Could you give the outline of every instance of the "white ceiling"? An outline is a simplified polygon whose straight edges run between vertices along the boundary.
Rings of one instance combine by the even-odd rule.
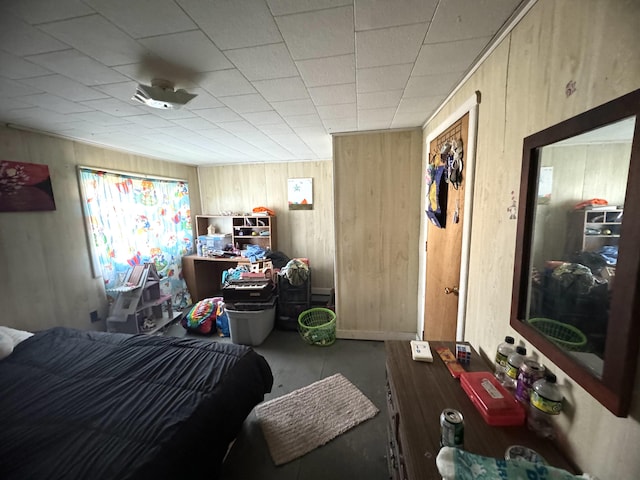
[[[0,0],[0,122],[140,154],[195,165],[298,161],[332,158],[331,133],[422,126],[478,59],[505,24],[527,1],[511,0]],[[153,77],[164,78],[198,96],[180,110],[155,110],[130,100],[138,83],[150,84]]]

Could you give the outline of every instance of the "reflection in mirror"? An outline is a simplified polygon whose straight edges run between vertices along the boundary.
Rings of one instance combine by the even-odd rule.
[[[640,187],[640,88],[524,138],[514,269],[513,293],[510,326],[551,362],[617,416],[627,416],[633,396],[640,341]]]
[[[625,196],[635,121],[634,116],[537,149],[538,177],[531,243],[531,257],[525,321],[598,377],[602,378],[611,297],[613,292],[621,230],[624,214]]]

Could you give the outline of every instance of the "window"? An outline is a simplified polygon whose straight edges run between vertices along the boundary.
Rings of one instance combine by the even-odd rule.
[[[164,294],[171,294],[175,308],[182,308],[191,303],[182,274],[181,260],[184,255],[192,253],[193,242],[188,183],[180,180],[141,177],[122,173],[101,171],[80,167],[79,174],[85,213],[87,220],[95,274],[103,276],[106,289],[121,285],[129,269],[136,265],[153,262],[161,278],[161,288]]]

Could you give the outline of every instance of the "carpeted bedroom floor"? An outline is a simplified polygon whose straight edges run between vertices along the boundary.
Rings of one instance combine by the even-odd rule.
[[[387,419],[385,385],[385,356],[383,343],[339,339],[330,347],[316,347],[308,345],[300,338],[297,332],[274,330],[261,346],[254,347],[270,364],[274,377],[273,391],[264,400],[275,398],[334,374],[341,373],[355,385],[381,410],[375,417],[359,425],[323,446],[289,463],[276,467],[271,458],[254,412],[246,419],[241,432],[229,453],[223,469],[222,480],[353,480],[361,479],[381,480],[389,478],[386,454],[387,439],[386,428]],[[181,325],[171,325],[165,335],[178,336],[187,335]],[[212,341],[231,341],[213,336]]]

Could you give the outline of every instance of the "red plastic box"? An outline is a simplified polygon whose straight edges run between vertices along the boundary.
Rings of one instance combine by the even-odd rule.
[[[465,372],[460,375],[460,382],[462,387],[487,424],[494,426],[516,426],[524,424],[526,413],[522,405],[497,381],[492,372]]]

